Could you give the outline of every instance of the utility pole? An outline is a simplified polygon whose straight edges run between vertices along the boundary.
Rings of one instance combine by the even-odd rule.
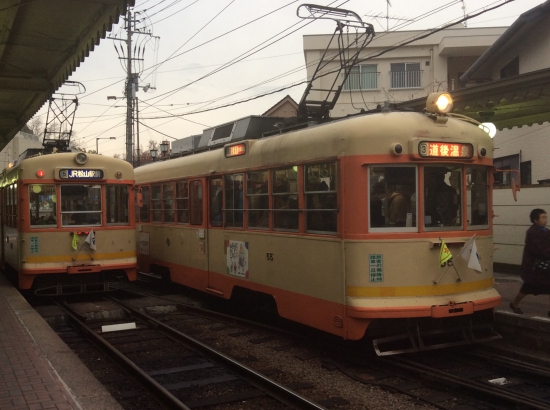
[[[133,146],[132,123],[132,100],[134,88],[133,84],[132,67],[132,60],[131,53],[132,49],[131,45],[132,33],[132,16],[130,8],[128,8],[127,27],[127,70],[126,93],[127,107],[126,130],[126,161],[133,164]]]
[[[126,23],[126,39],[108,36],[107,38],[127,43],[126,44],[126,52],[121,46],[122,57],[118,51],[118,49],[115,45],[120,60],[125,60],[125,64],[127,73],[125,89],[126,105],[127,110],[126,117],[126,149],[125,151],[126,161],[135,166],[134,162],[134,119],[138,116],[134,117],[134,104],[137,111],[136,93],[140,87],[138,82],[139,76],[139,67],[136,73],[133,72],[133,65],[135,61],[142,60],[144,53],[144,48],[138,47],[137,52],[134,48],[135,57],[132,56],[132,34],[139,34],[159,38],[154,36],[150,33],[136,28],[136,24],[141,20],[136,20],[136,16],[141,12],[134,12],[129,8],[125,17]],[[148,84],[142,88],[145,92],[149,89],[156,89]],[[137,126],[137,131],[139,135],[139,126]],[[138,154],[139,152],[139,139],[138,141]],[[139,165],[139,159],[136,164]]]

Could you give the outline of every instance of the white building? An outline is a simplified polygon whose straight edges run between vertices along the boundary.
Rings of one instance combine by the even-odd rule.
[[[425,97],[433,91],[456,90],[466,86],[459,79],[473,63],[506,31],[506,27],[480,28],[465,28],[461,26],[441,31],[407,45],[388,50],[411,39],[424,35],[427,31],[408,31],[384,32],[376,34],[372,42],[360,53],[358,66],[354,67],[332,112],[330,117],[339,117],[365,110],[374,109],[385,102],[396,103]],[[313,73],[331,38],[331,35],[305,35],[304,40],[304,53],[307,66],[308,79],[312,77]],[[335,79],[333,75],[325,75],[312,85],[314,90],[328,89]],[[334,39],[326,55],[325,60],[338,52],[338,44]],[[322,91],[312,91],[307,100],[316,100],[323,98]],[[339,66],[338,60],[327,65],[324,71],[329,71]],[[343,36],[345,46],[354,39]],[[349,55],[355,50],[350,49]]]
[[[25,150],[32,148],[43,148],[41,139],[37,136],[31,133],[20,131],[7,144],[0,152],[0,163],[1,169],[9,168],[14,165],[14,163]]]

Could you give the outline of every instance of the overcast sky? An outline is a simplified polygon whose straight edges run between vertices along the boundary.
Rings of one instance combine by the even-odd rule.
[[[157,118],[220,106],[285,87],[304,80],[306,76],[303,52],[303,34],[333,33],[335,22],[303,20],[296,16],[296,10],[303,1],[279,0],[136,0],[137,26],[158,37],[158,55],[155,60],[155,39],[141,34],[132,36],[133,44],[145,47],[144,61],[136,68],[140,73],[140,85],[157,88],[138,92],[141,122],[161,133],[140,125],[140,145],[146,149],[149,140],[170,141],[201,133],[203,129],[246,116],[262,114],[288,93],[299,102],[305,86],[299,86],[242,104],[177,118]],[[86,93],[79,95],[79,104],[74,125],[77,143],[88,150],[96,148],[96,138],[117,138],[99,140],[99,152],[108,155],[125,154],[125,100],[107,100],[108,96],[123,97],[126,72],[122,62],[121,41],[104,39],[69,79],[85,84]],[[464,11],[472,14],[486,7],[502,4],[503,0],[470,0],[460,1],[390,0],[389,15],[389,30],[423,30],[437,27],[462,18]],[[387,0],[320,0],[312,3],[352,10],[374,26],[377,32],[386,31]],[[509,26],[522,13],[544,2],[540,0],[517,0],[466,22],[468,27]],[[205,78],[201,78],[253,49],[269,45],[242,61]],[[123,18],[108,36],[126,39]],[[44,106],[37,115],[44,115],[48,106]],[[292,70],[297,70],[292,74],[276,78]],[[150,68],[155,64],[163,63],[155,70]],[[266,16],[241,28],[237,28],[259,18]],[[222,36],[204,45],[200,45],[219,36]],[[441,11],[429,13],[437,7]]]

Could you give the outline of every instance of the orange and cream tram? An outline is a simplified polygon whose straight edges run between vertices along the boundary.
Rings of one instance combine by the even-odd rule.
[[[492,310],[502,300],[493,286],[492,188],[492,139],[474,120],[447,114],[446,95],[430,95],[425,113],[385,112],[358,116],[295,130],[262,133],[242,131],[262,119],[253,117],[206,130],[189,142],[200,144],[194,153],[136,168],[136,184],[144,196],[138,223],[138,269],[159,274],[175,282],[227,299],[237,294],[252,293],[273,300],[280,316],[354,341],[363,337],[367,331],[388,336],[374,343],[383,355],[382,343],[410,339],[414,349],[428,346],[422,335],[459,329],[466,342],[494,336],[475,335],[476,323],[492,319]],[[210,149],[200,153],[200,145]]]
[[[19,289],[35,289],[36,293],[57,294],[108,290],[109,280],[124,277],[135,281],[137,271],[135,233],[134,200],[134,171],[132,165],[124,161],[95,154],[77,153],[54,153],[43,155],[43,150],[29,150],[24,152],[16,165],[3,171],[0,180],[2,223],[2,239],[1,255],[3,267],[17,272]]]

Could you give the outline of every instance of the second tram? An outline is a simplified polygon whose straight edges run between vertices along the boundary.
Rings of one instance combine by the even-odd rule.
[[[124,161],[99,155],[80,152],[43,154],[43,150],[29,150],[24,153],[15,166],[5,169],[0,176],[0,195],[2,218],[1,262],[4,268],[9,268],[16,273],[20,289],[35,289],[36,293],[51,294],[60,294],[107,290],[109,280],[122,277],[135,281],[137,275],[134,206],[134,171],[132,165]]]

